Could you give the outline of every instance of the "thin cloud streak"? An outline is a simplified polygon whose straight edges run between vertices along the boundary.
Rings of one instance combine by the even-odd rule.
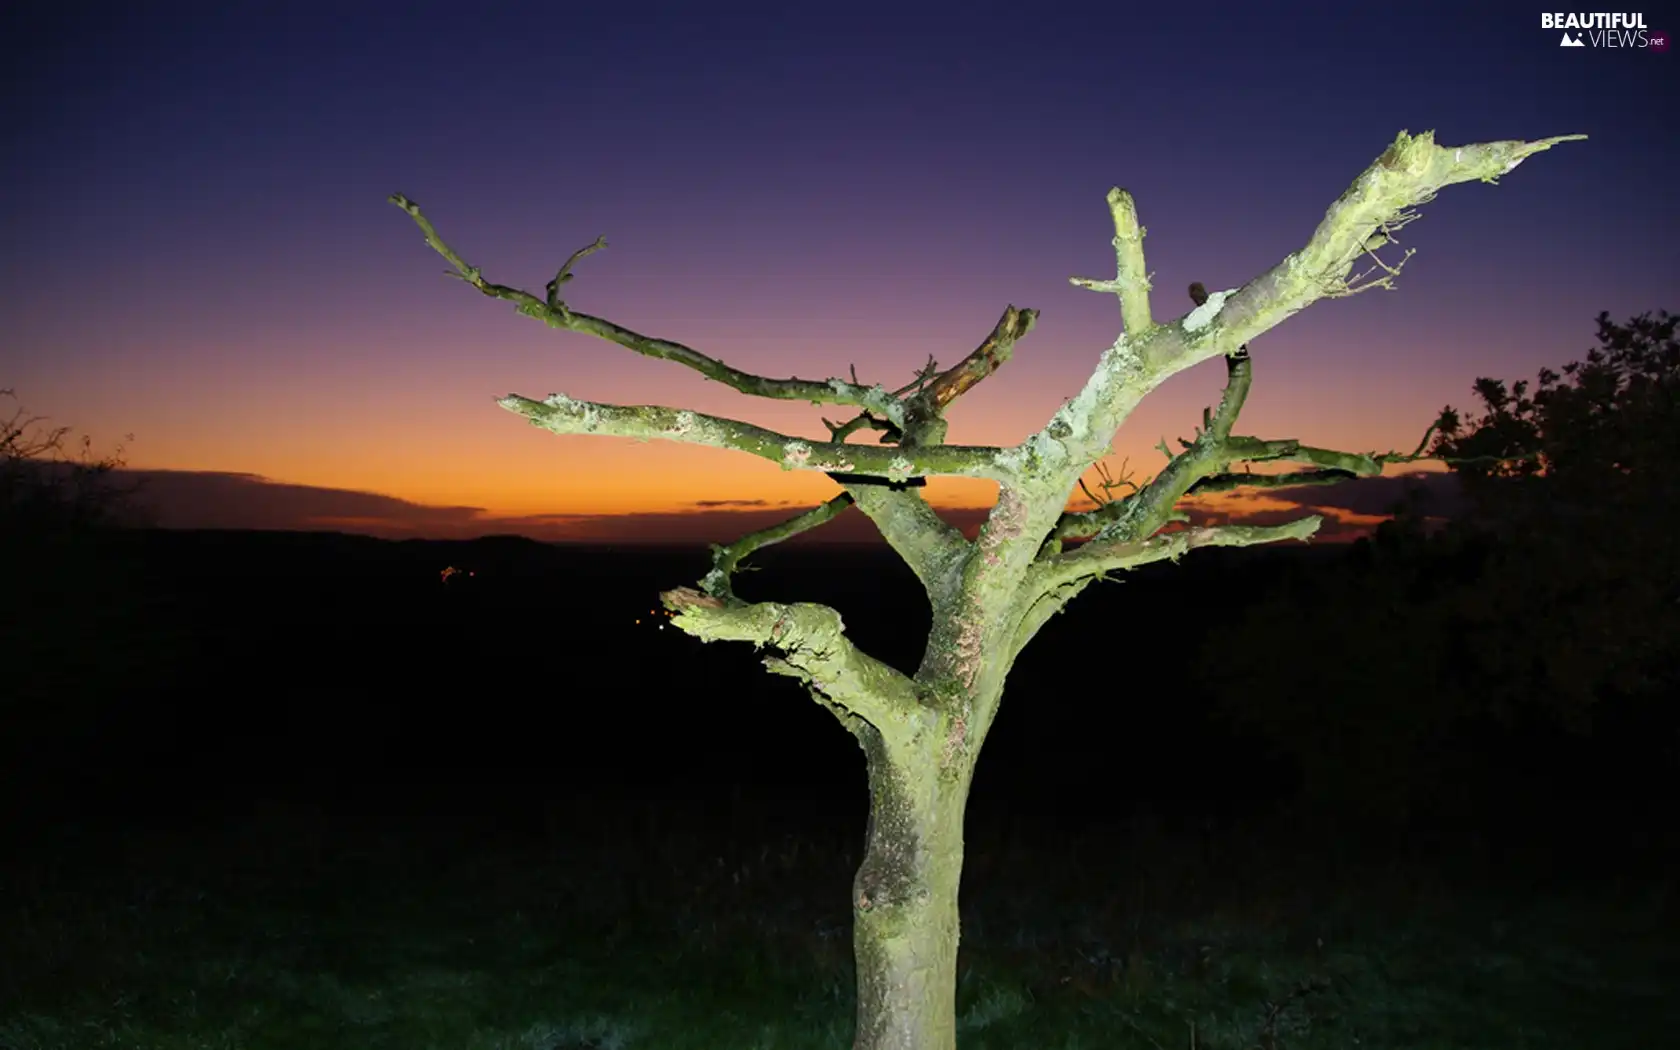
[[[546,542],[649,544],[723,542],[780,522],[806,507],[793,501],[697,500],[690,511],[625,514],[547,513],[509,516],[466,505],[432,505],[372,492],[286,483],[247,473],[163,470],[126,470],[116,473],[119,485],[139,484],[138,501],[156,527],[179,529],[268,529],[284,531],[338,531],[392,538],[466,539],[494,535],[519,535]],[[1353,480],[1339,485],[1225,493],[1185,503],[1193,524],[1278,524],[1311,512],[1326,516],[1318,540],[1344,543],[1367,534],[1411,493],[1422,493],[1424,510],[1435,518],[1456,515],[1463,506],[1455,476],[1437,472]],[[864,515],[847,512],[807,538],[823,542],[862,543],[879,541],[878,533]],[[989,511],[984,507],[937,507],[941,517],[973,537]]]

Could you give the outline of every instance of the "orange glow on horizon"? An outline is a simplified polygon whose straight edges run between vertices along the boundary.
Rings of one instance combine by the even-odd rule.
[[[130,464],[137,469],[215,471],[257,475],[273,483],[373,493],[422,505],[478,508],[487,516],[674,514],[710,507],[745,506],[805,508],[829,499],[839,490],[829,479],[815,472],[785,471],[774,464],[733,451],[682,446],[664,442],[638,443],[622,439],[552,435],[514,426],[509,433],[464,432],[459,442],[389,458],[368,444],[329,456],[308,448],[305,455],[276,448],[198,452],[183,445],[163,450],[167,455],[133,456]],[[922,493],[932,505],[944,509],[987,508],[995,501],[996,483],[977,479],[932,478]],[[1166,462],[1156,448],[1136,447],[1107,458],[1115,477],[1123,460],[1133,479],[1143,484]],[[1445,470],[1439,463],[1421,462],[1388,467],[1386,474]],[[1296,467],[1262,463],[1253,472],[1268,474]],[[1076,489],[1071,504],[1084,509],[1090,502]],[[1347,442],[1339,447],[1360,447],[1370,442]]]

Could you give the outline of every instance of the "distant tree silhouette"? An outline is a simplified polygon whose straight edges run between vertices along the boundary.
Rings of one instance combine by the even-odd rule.
[[[27,415],[12,389],[0,389],[0,403],[11,402],[6,415],[0,418],[0,532],[14,537],[52,535],[138,520],[139,514],[131,499],[137,488],[117,482],[115,472],[123,466],[122,446],[102,457],[93,452],[91,438],[83,435],[76,455],[67,454],[65,446],[71,427],[47,427],[45,418]]]
[[[1240,288],[1214,292],[1192,285],[1194,308],[1172,319],[1156,319],[1135,201],[1118,186],[1107,193],[1117,267],[1114,278],[1072,278],[1075,285],[1117,297],[1124,331],[1097,358],[1088,382],[1033,434],[1010,448],[947,445],[945,412],[956,399],[1000,369],[1036,322],[1036,311],[1008,307],[988,338],[952,368],[929,364],[896,390],[846,379],[774,378],[746,373],[704,353],[573,310],[563,294],[577,261],[606,246],[601,238],[567,258],[540,294],[492,282],[444,242],[415,202],[391,196],[466,285],[550,327],[602,338],[644,355],[678,363],[749,396],[844,406],[858,415],[828,428],[828,440],[807,440],[727,418],[661,406],[601,404],[563,395],[500,398],[500,406],[551,432],[666,440],[741,451],[791,470],[822,471],[841,491],[816,508],[714,551],[713,567],[699,582],[662,595],[673,626],[700,639],[745,642],[764,652],[767,670],[795,680],[854,736],[865,753],[871,802],[864,857],[852,885],[858,1050],[949,1050],[955,1044],[959,882],[963,858],[963,819],[976,764],[1017,655],[1069,602],[1100,578],[1207,546],[1243,546],[1310,537],[1322,521],[1314,514],[1276,526],[1193,526],[1178,506],[1187,494],[1277,481],[1232,468],[1253,462],[1312,467],[1291,484],[1370,476],[1407,457],[1344,452],[1232,432],[1254,376],[1247,343],[1318,300],[1391,285],[1400,265],[1377,257],[1418,214],[1413,208],[1452,183],[1497,180],[1529,156],[1572,137],[1440,148],[1431,135],[1400,134],[1331,206],[1304,245]],[[933,617],[920,666],[908,674],[858,649],[836,610],[817,603],[750,602],[735,594],[733,575],[754,551],[826,523],[854,506],[869,518],[923,584]],[[1215,358],[1227,369],[1226,391],[1160,473],[1142,485],[1107,478],[1089,510],[1070,507],[1071,495],[1109,453],[1116,431],[1146,396],[1175,374]],[[1160,665],[1145,632],[1116,625],[1115,644],[1136,659],[1136,673],[1086,683],[1091,702],[1169,703],[1182,668]],[[974,540],[937,515],[919,488],[928,476],[973,476],[997,483],[998,500]],[[1288,653],[1273,665],[1285,674],[1298,660]],[[1315,660],[1334,656],[1307,636]],[[865,429],[880,436],[872,443],[847,439]],[[1203,630],[1195,623],[1157,628]]]
[[[1466,526],[1499,539],[1487,579],[1485,625],[1500,637],[1518,628],[1540,653],[1522,669],[1497,664],[1496,654],[1516,644],[1486,646],[1484,655],[1505,685],[1558,694],[1576,718],[1607,691],[1633,694],[1673,682],[1676,642],[1680,635],[1680,546],[1674,540],[1680,497],[1671,462],[1680,448],[1680,343],[1676,339],[1677,317],[1664,312],[1615,323],[1603,312],[1597,318],[1599,345],[1558,372],[1542,368],[1536,386],[1481,378],[1474,384],[1482,411],[1466,423],[1451,406],[1441,412],[1432,454],[1470,461],[1454,466],[1474,507]],[[1529,454],[1500,465],[1482,458]]]
[[[1422,507],[1408,506],[1355,547],[1339,570],[1298,575],[1254,607],[1216,650],[1237,660],[1202,660],[1203,674],[1223,696],[1226,716],[1262,737],[1303,771],[1308,797],[1356,815],[1403,819],[1420,807],[1448,805],[1463,791],[1463,777],[1488,764],[1482,746],[1496,729],[1508,740],[1591,733],[1608,703],[1623,713],[1679,691],[1680,578],[1673,539],[1677,487],[1667,460],[1680,445],[1680,360],[1673,316],[1645,314],[1621,325],[1599,315],[1599,345],[1560,372],[1544,369],[1535,385],[1481,378],[1473,385],[1482,409],[1468,420],[1450,406],[1441,412],[1429,453],[1445,459],[1463,484],[1471,510],[1443,530],[1425,532]],[[1327,656],[1261,681],[1229,669],[1308,640]],[[1672,710],[1648,724],[1672,734]]]
[[[1450,405],[1441,412],[1431,454],[1459,461],[1454,467],[1476,505],[1476,521],[1504,535],[1516,534],[1537,525],[1549,530],[1570,523],[1616,521],[1624,534],[1655,524],[1671,524],[1677,487],[1668,481],[1675,449],[1680,447],[1680,345],[1675,339],[1676,315],[1643,313],[1624,324],[1613,323],[1606,312],[1597,317],[1599,346],[1557,372],[1542,368],[1536,385],[1480,377],[1473,386],[1482,410],[1468,422]]]
[[[126,569],[101,553],[99,538],[115,526],[144,520],[132,499],[138,488],[118,480],[123,448],[100,456],[85,436],[67,453],[70,428],[48,426],[43,418],[27,414],[9,388],[0,391],[0,610],[0,716],[0,737],[27,754],[34,743],[59,733],[65,723],[87,724],[89,688],[70,688],[70,680],[85,684],[128,663],[133,625],[144,622],[143,607]],[[0,752],[0,766],[15,759]]]

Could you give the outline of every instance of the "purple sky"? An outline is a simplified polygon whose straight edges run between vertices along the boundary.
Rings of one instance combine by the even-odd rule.
[[[1586,132],[1591,138],[1535,157],[1496,186],[1451,186],[1405,234],[1413,257],[1395,290],[1317,304],[1255,344],[1256,384],[1238,431],[1362,450],[1410,449],[1443,403],[1469,407],[1475,377],[1520,378],[1584,355],[1600,309],[1618,318],[1676,305],[1676,57],[1646,49],[1563,48],[1534,12],[1362,5],[1045,6],[1053,15],[961,5],[935,15],[844,5],[717,6],[696,17],[642,5],[182,4],[101,8],[99,18],[28,0],[0,12],[9,81],[0,187],[5,320],[0,377],[31,408],[111,446],[132,432],[129,463],[154,473],[158,517],[166,523],[338,527],[402,533],[726,539],[766,507],[811,505],[833,484],[733,453],[545,434],[493,405],[502,393],[680,404],[820,438],[822,409],[747,399],[683,370],[586,337],[552,332],[442,276],[443,265],[386,195],[405,192],[489,279],[539,290],[562,258],[603,233],[612,247],[581,262],[569,299],[578,309],[694,346],[750,371],[901,384],[931,355],[949,365],[975,346],[1010,302],[1044,311],[1012,363],[952,409],[952,442],[1013,444],[1077,389],[1118,328],[1114,299],[1069,286],[1069,275],[1113,275],[1105,190],[1119,183],[1137,197],[1161,317],[1187,309],[1183,286],[1236,287],[1303,243],[1328,205],[1401,130],[1435,130],[1442,144]],[[1224,380],[1217,361],[1172,380],[1130,419],[1115,448],[1144,477],[1161,467],[1157,441],[1189,434]],[[952,508],[989,503],[990,485],[935,482],[929,496]]]

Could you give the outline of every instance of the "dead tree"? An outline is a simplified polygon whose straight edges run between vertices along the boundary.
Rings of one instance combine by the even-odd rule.
[[[1304,246],[1240,288],[1209,293],[1192,285],[1193,309],[1167,322],[1154,318],[1135,203],[1123,188],[1108,192],[1118,270],[1112,279],[1072,278],[1073,284],[1118,297],[1123,329],[1079,392],[1030,437],[1008,448],[947,445],[945,411],[958,397],[1002,367],[1036,320],[1037,311],[1009,306],[982,344],[953,368],[929,368],[898,390],[844,379],[780,379],[745,373],[696,350],[572,310],[561,294],[579,259],[606,246],[602,238],[567,258],[541,296],[488,281],[442,240],[416,204],[399,194],[389,198],[412,217],[430,244],[470,286],[553,328],[600,337],[643,355],[674,361],[748,395],[850,407],[857,414],[815,443],[728,418],[661,406],[601,404],[556,393],[540,400],[510,394],[498,404],[552,432],[666,440],[738,450],[795,470],[822,471],[841,489],[831,500],[776,526],[714,549],[713,568],[693,587],[678,587],[661,596],[677,627],[699,639],[747,642],[763,650],[768,671],[795,678],[855,736],[866,755],[871,804],[865,855],[853,883],[857,1001],[855,1045],[860,1050],[943,1050],[955,1046],[955,991],[964,810],[975,766],[1016,656],[1048,620],[1096,578],[1208,546],[1244,546],[1311,537],[1322,520],[1314,514],[1277,526],[1192,527],[1177,505],[1188,494],[1248,485],[1318,483],[1379,474],[1384,464],[1419,456],[1350,453],[1232,433],[1252,380],[1249,342],[1316,301],[1391,285],[1407,256],[1387,263],[1377,256],[1443,186],[1474,180],[1493,182],[1532,154],[1584,135],[1447,148],[1403,132],[1329,209]],[[745,602],[732,591],[731,575],[753,551],[818,526],[854,506],[869,518],[924,585],[932,610],[931,632],[917,672],[908,676],[852,646],[836,610],[816,603]],[[1117,430],[1143,398],[1175,374],[1216,356],[1224,359],[1229,378],[1220,401],[1157,477],[1121,495],[1109,488],[1093,510],[1070,511],[1070,496],[1110,449]],[[940,518],[917,490],[922,478],[941,475],[992,479],[1000,487],[996,503],[974,541]],[[1290,475],[1233,473],[1232,466],[1264,462],[1302,465]],[[880,433],[874,444],[847,440],[862,429]]]

